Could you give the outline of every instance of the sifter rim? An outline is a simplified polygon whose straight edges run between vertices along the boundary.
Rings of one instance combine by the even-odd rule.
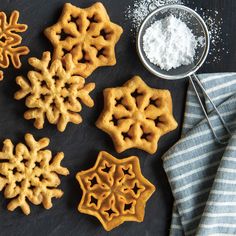
[[[145,18],[140,27],[138,31],[136,43],[136,47],[138,55],[141,61],[145,68],[151,72],[153,74],[161,78],[169,80],[173,80],[182,79],[188,77],[189,77],[198,71],[198,69],[202,66],[206,59],[208,55],[210,47],[210,37],[208,29],[206,24],[203,19],[197,12],[190,8],[186,6],[178,4],[173,4],[169,5],[166,5],[158,8],[152,12]],[[143,32],[146,24],[149,19],[155,15],[165,10],[172,9],[170,8],[184,10],[194,16],[198,21],[201,25],[204,31],[205,39],[205,46],[204,51],[201,56],[201,58],[196,65],[194,65],[193,69],[185,73],[184,73],[177,75],[167,75],[160,72],[152,68],[149,64],[150,62],[145,58],[143,53],[142,52],[141,37],[143,36]]]

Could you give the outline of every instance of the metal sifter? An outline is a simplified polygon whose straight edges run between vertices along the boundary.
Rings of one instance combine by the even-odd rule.
[[[196,86],[197,84],[200,88],[212,105],[215,111],[218,115],[223,125],[229,136],[232,135],[229,128],[226,123],[224,119],[215,105],[207,93],[201,82],[196,74],[197,70],[202,66],[206,59],[209,52],[210,45],[210,41],[209,32],[207,27],[204,21],[199,14],[198,14],[193,10],[185,6],[177,4],[173,4],[160,7],[151,12],[146,18],[142,24],[139,30],[137,38],[137,51],[140,58],[143,64],[150,72],[159,77],[164,79],[171,80],[175,80],[184,78],[188,77],[192,84],[195,91],[200,104],[214,136],[216,141],[221,144],[227,144],[227,142],[220,139],[217,135],[209,118],[208,113],[201,99]],[[196,54],[193,63],[189,65],[184,65],[175,69],[172,69],[168,71],[162,69],[156,65],[152,64],[147,57],[143,49],[143,37],[146,31],[154,22],[162,19],[171,15],[173,15],[178,18],[182,20],[192,31],[197,38],[203,38],[204,43],[198,46],[196,50]],[[156,6],[151,3],[149,9],[152,10]]]

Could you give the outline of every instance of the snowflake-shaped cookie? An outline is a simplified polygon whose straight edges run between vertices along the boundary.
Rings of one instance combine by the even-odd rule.
[[[20,68],[21,66],[20,56],[29,54],[29,50],[28,47],[24,46],[18,46],[21,44],[22,38],[16,33],[25,32],[27,29],[27,25],[23,24],[18,24],[19,15],[19,11],[13,11],[11,15],[8,24],[6,15],[4,12],[0,12],[0,68],[8,68],[10,63],[9,57],[10,58],[12,63],[15,68]],[[0,80],[4,79],[3,78],[3,73],[4,72],[0,71]]]
[[[56,124],[59,131],[64,131],[68,123],[71,122],[77,124],[82,123],[82,117],[78,114],[82,109],[82,103],[89,107],[93,107],[94,103],[89,94],[95,87],[94,83],[85,84],[84,78],[74,75],[73,73],[75,66],[72,60],[71,54],[67,54],[65,58],[65,66],[63,67],[61,60],[55,60],[51,62],[50,52],[44,52],[41,60],[34,58],[29,58],[29,64],[33,66],[35,70],[28,73],[28,80],[20,76],[16,78],[17,84],[22,88],[14,95],[17,100],[21,99],[27,96],[26,101],[26,106],[30,109],[23,114],[26,120],[35,119],[34,126],[39,129],[43,128],[46,117],[51,124]]]
[[[108,153],[103,151],[99,153],[95,166],[90,169],[77,173],[76,177],[83,191],[83,195],[80,203],[78,209],[80,212],[92,215],[98,218],[98,219],[106,230],[109,231],[123,223],[125,221],[133,221],[142,222],[144,218],[145,208],[146,203],[155,190],[155,188],[147,179],[142,176],[138,158],[134,156],[126,158],[121,160],[117,159]]]
[[[104,90],[104,109],[96,123],[97,127],[110,135],[114,143],[117,152],[122,152],[130,148],[139,148],[151,154],[155,153],[157,149],[157,143],[161,136],[177,128],[177,124],[172,114],[172,101],[170,93],[168,90],[161,90],[148,87],[139,76],[135,76],[121,87],[115,88],[108,88]]]
[[[68,169],[61,166],[61,162],[64,156],[62,152],[57,154],[53,159],[50,150],[45,149],[49,144],[49,138],[43,138],[38,141],[37,142],[31,134],[26,134],[25,139],[26,145],[22,143],[17,144],[15,148],[10,139],[6,139],[2,150],[0,153],[0,191],[4,189],[4,196],[8,199],[12,199],[7,206],[8,210],[13,211],[19,206],[26,215],[30,214],[30,206],[28,201],[36,205],[43,204],[44,208],[48,209],[52,207],[52,198],[59,198],[64,194],[61,190],[57,188],[59,186],[60,182],[58,175],[68,175],[69,173]]]
[[[104,66],[110,66],[116,64],[115,51],[115,46],[119,39],[123,31],[121,27],[111,22],[105,8],[104,8],[103,4],[98,2],[92,5],[91,7],[83,9],[76,7],[69,3],[65,4],[59,21],[54,25],[45,30],[45,34],[53,45],[54,49],[53,59],[61,59],[68,53],[72,54],[74,63],[76,64],[75,73],[85,78],[87,78],[97,67]]]

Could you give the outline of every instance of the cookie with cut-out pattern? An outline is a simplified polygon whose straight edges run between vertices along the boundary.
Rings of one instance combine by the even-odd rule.
[[[17,33],[21,33],[26,31],[28,27],[26,24],[19,24],[18,22],[19,16],[19,12],[17,11],[13,11],[9,19],[9,22],[7,22],[7,17],[5,13],[4,12],[0,12],[0,68],[8,68],[10,64],[10,60],[12,62],[13,66],[17,69],[21,67],[21,63],[20,58],[23,55],[27,55],[29,52],[29,48],[25,46],[20,46],[22,39],[22,37]],[[4,76],[3,71],[0,71],[0,80],[2,80]]]
[[[152,154],[156,152],[159,139],[165,134],[176,129],[178,125],[173,116],[172,111],[172,100],[170,92],[167,90],[163,90],[152,88],[146,85],[140,77],[135,76],[121,87],[113,88],[106,88],[103,93],[104,95],[104,108],[97,121],[96,126],[111,136],[112,139],[117,152],[122,152],[131,148],[138,148]]]
[[[119,39],[123,31],[123,29],[118,25],[111,22],[106,10],[102,3],[98,2],[91,6],[83,9],[75,6],[69,3],[65,4],[61,15],[57,23],[50,27],[44,30],[46,36],[51,42],[54,48],[53,59],[63,59],[67,53],[71,53],[73,60],[76,65],[75,74],[79,75],[86,78],[97,68],[101,66],[111,66],[116,64],[115,50],[115,46]]]
[[[126,221],[133,221],[142,222],[144,218],[146,203],[155,190],[155,187],[142,175],[138,157],[133,156],[122,159],[118,159],[106,152],[101,151],[94,166],[87,170],[77,173],[76,177],[79,182],[83,192],[82,198],[78,207],[78,210],[83,213],[95,216],[102,224],[105,230],[109,231]]]

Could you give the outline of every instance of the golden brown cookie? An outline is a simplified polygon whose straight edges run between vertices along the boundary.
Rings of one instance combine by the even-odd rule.
[[[102,3],[98,2],[88,8],[82,9],[75,6],[69,3],[65,4],[61,15],[58,22],[45,30],[46,37],[50,40],[54,48],[53,59],[62,59],[68,53],[72,54],[74,63],[76,64],[75,73],[76,74],[86,78],[97,68],[101,66],[111,66],[116,64],[115,51],[115,46],[119,39],[123,31],[121,27],[111,22],[109,17]]]
[[[85,84],[84,78],[74,75],[73,73],[75,66],[72,60],[71,54],[67,54],[65,58],[65,66],[63,67],[61,60],[55,60],[51,62],[50,52],[44,52],[41,60],[34,58],[29,58],[29,64],[34,67],[34,71],[30,71],[28,74],[28,80],[20,76],[16,78],[16,82],[22,89],[15,93],[15,99],[19,100],[27,96],[25,105],[30,109],[23,114],[26,120],[35,119],[34,126],[39,129],[43,128],[45,120],[46,119],[52,124],[56,124],[59,131],[64,131],[68,123],[71,122],[77,124],[82,123],[82,117],[78,114],[82,109],[82,103],[89,107],[93,107],[94,103],[89,94],[95,87],[94,83]]]
[[[7,207],[9,211],[13,211],[19,206],[26,215],[30,214],[30,206],[28,201],[36,205],[43,204],[44,208],[48,209],[52,207],[52,198],[59,198],[64,194],[61,190],[57,188],[60,184],[59,175],[68,175],[69,173],[68,169],[61,166],[61,162],[64,156],[62,152],[59,153],[53,158],[50,150],[45,149],[49,144],[49,138],[43,138],[38,141],[37,142],[31,134],[26,134],[25,139],[26,145],[22,143],[17,144],[15,148],[10,139],[6,139],[2,150],[0,153],[0,191],[4,190],[4,195],[6,199],[11,199]]]
[[[95,216],[102,224],[105,229],[109,231],[123,223],[125,221],[132,221],[143,222],[146,203],[155,190],[155,187],[142,175],[138,157],[133,156],[120,160],[114,157],[107,152],[101,151],[94,166],[90,169],[77,173],[76,177],[83,191],[83,195],[80,203],[78,207],[78,210],[83,213]]]
[[[24,46],[18,46],[20,45],[22,40],[21,36],[16,33],[18,33],[25,32],[27,29],[27,25],[23,24],[18,24],[19,15],[19,11],[13,11],[9,19],[9,23],[7,22],[7,18],[5,13],[4,12],[0,12],[0,68],[8,68],[11,60],[12,63],[15,68],[20,68],[21,66],[20,56],[29,54],[29,50],[28,47]],[[3,73],[4,72],[0,71],[0,80],[4,79],[3,78]]]
[[[101,114],[96,123],[96,126],[110,135],[112,139],[117,152],[122,152],[130,148],[136,148],[141,149],[151,154],[155,153],[157,149],[157,144],[161,136],[177,128],[177,124],[172,113],[172,101],[170,92],[167,90],[161,90],[148,87],[140,77],[135,76],[121,87],[113,88],[108,88],[104,90],[104,109]]]

